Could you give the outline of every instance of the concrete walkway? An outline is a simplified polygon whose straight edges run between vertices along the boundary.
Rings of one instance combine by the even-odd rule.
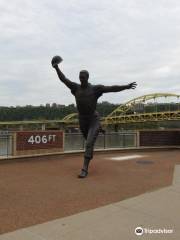
[[[154,239],[156,240],[163,239],[167,240],[172,239],[180,240],[180,166],[177,165],[175,169],[174,176],[173,185],[156,191],[143,194],[139,196],[92,210],[84,212],[78,214],[48,222],[1,235],[0,240],[82,240],[117,240],[124,239],[122,240],[145,239]],[[140,237],[135,234],[135,228],[142,227],[144,232]],[[155,232],[169,231],[169,233],[151,233],[157,231]]]

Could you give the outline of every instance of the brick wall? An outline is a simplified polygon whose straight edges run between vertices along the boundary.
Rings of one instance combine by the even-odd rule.
[[[14,134],[14,148],[13,155],[30,155],[43,153],[47,153],[58,152],[63,151],[64,145],[64,135],[63,131],[19,131]]]
[[[139,142],[140,146],[169,146],[180,145],[180,130],[156,130],[150,131],[146,130],[148,131],[140,131],[139,136]]]

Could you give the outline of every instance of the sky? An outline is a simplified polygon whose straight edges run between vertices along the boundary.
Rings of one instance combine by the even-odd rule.
[[[79,82],[78,76],[80,70],[87,69],[91,75],[89,80],[92,84],[117,85],[125,85],[136,80],[138,87],[134,90],[128,90],[118,93],[109,93],[102,96],[99,101],[108,101],[112,103],[122,103],[142,95],[160,92],[164,92],[180,94],[180,0],[174,0],[104,0],[37,0],[16,0],[10,1],[0,0],[0,99],[0,106],[35,105],[50,103],[67,104],[76,103],[69,89],[59,81],[55,71],[51,66],[51,60],[54,55],[59,55],[64,59],[60,66],[66,77],[73,81]]]

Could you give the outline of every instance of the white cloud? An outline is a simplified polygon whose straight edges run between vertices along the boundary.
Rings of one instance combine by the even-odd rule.
[[[65,1],[59,0],[13,0],[10,4],[6,0],[1,0],[0,5],[1,16],[0,21],[0,30],[1,34],[0,41],[1,62],[0,69],[0,105],[43,104],[47,102],[54,102],[68,104],[74,102],[73,97],[63,84],[59,82],[55,72],[50,66],[50,62],[53,55],[60,54],[63,58],[62,68],[65,74],[74,81],[78,81],[78,71],[84,68],[88,69],[91,77],[90,81],[95,84],[125,84],[136,80],[138,84],[137,90],[105,95],[100,99],[118,103],[126,101],[134,97],[155,92],[180,92],[180,29],[179,25],[180,19],[180,4],[178,0],[161,0],[157,1],[131,0],[98,1],[92,0],[69,0]]]

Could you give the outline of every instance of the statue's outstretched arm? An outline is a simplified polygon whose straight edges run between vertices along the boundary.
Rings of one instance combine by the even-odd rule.
[[[102,91],[104,93],[113,92],[117,92],[122,91],[128,89],[135,89],[137,85],[136,82],[133,82],[127,85],[121,85],[123,86],[117,85],[107,86],[103,86]]]

